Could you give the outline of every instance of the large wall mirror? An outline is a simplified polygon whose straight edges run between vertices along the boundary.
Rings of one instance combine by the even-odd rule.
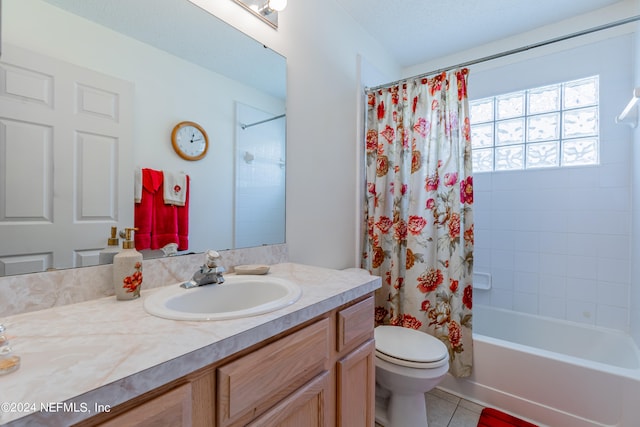
[[[0,152],[0,276],[97,264],[113,225],[120,230],[134,225],[134,171],[141,168],[189,174],[191,184],[189,198],[189,248],[182,253],[201,252],[211,247],[219,250],[284,243],[285,186],[286,59],[186,0],[9,0],[2,3],[2,56],[0,60]],[[207,131],[210,146],[204,159],[187,162],[174,151],[171,141],[172,128],[181,121],[195,121]],[[68,106],[68,111],[58,115],[57,108]],[[162,251],[149,251],[148,256],[161,255]]]

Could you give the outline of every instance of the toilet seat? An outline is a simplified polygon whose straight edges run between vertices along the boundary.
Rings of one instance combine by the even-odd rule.
[[[376,327],[374,331],[376,354],[379,358],[393,364],[408,367],[422,369],[431,369],[443,366],[448,363],[448,350],[444,343],[438,339],[426,333],[412,329],[396,326],[391,326],[385,325]]]

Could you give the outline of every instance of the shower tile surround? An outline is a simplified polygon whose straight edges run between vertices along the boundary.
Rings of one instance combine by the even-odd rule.
[[[615,124],[613,119],[627,103],[633,83],[631,63],[633,40],[629,34],[594,43],[473,74],[472,99],[594,75],[600,75],[600,145],[599,166],[538,169],[474,174],[474,220],[475,224],[474,271],[492,274],[492,290],[475,289],[474,302],[518,311],[574,321],[629,332],[633,305],[629,303],[632,292],[631,266],[632,226],[632,162],[633,138],[628,126]]]
[[[602,165],[596,167],[485,174],[474,175],[476,209],[474,213],[476,226],[475,271],[492,273],[492,287],[490,291],[474,290],[474,302],[524,312],[617,329],[629,332],[630,256],[630,200],[628,187],[611,183],[612,168]],[[628,171],[628,167],[622,165],[620,169]]]
[[[69,269],[13,276],[0,277],[0,324],[3,317],[20,313],[41,310],[57,306],[77,303],[114,295],[111,264],[77,269]],[[147,260],[143,261],[143,282],[142,289],[150,289],[188,280],[203,263],[203,254],[193,254],[180,256]],[[228,272],[232,272],[235,265],[250,264],[276,264],[288,261],[288,250],[285,244],[219,251],[222,258],[221,263]]]

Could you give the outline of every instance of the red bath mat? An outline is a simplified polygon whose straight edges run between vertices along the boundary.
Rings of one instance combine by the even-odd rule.
[[[478,427],[536,427],[538,426],[492,408],[484,408],[481,413],[478,424]]]

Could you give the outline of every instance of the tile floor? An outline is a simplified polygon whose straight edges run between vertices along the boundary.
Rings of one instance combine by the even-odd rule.
[[[445,392],[437,388],[425,394],[427,409],[428,427],[476,427],[483,407],[477,404]],[[380,427],[377,423],[375,427]]]
[[[483,407],[482,406],[454,395],[445,392],[436,388],[426,394],[427,412],[428,423],[429,427],[476,427]]]

